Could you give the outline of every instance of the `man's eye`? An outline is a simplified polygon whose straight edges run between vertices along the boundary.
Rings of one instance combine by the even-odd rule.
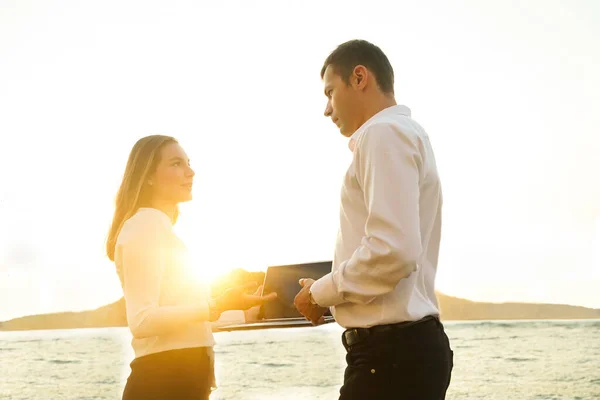
[[[174,166],[180,166],[181,163],[179,161],[172,164]]]

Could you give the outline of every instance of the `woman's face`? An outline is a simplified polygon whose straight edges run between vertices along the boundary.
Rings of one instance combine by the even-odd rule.
[[[190,166],[190,161],[182,147],[177,143],[169,143],[162,148],[160,152],[160,161],[155,171],[149,179],[148,183],[151,184],[153,200],[177,204],[178,203],[188,201],[192,199],[192,184],[195,173]]]

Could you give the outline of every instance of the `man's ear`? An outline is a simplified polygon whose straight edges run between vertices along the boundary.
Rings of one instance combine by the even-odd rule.
[[[366,67],[362,65],[357,65],[354,69],[352,75],[352,79],[351,83],[357,89],[361,90],[365,88],[368,80],[368,71]]]

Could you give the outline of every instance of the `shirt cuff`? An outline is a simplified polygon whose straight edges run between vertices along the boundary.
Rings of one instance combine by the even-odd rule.
[[[338,291],[334,279],[334,274],[331,272],[314,282],[310,289],[314,301],[321,307],[331,307],[345,302],[342,295]]]
[[[245,314],[243,310],[228,310],[223,312],[222,311],[220,318],[217,320],[220,322],[239,323],[243,323],[247,322],[245,319]]]

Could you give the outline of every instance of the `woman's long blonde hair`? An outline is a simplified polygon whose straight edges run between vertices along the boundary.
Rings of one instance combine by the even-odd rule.
[[[151,205],[151,192],[148,183],[149,177],[156,169],[160,161],[160,152],[165,145],[178,142],[174,137],[159,135],[152,135],[141,138],[137,141],[131,150],[120,187],[117,194],[116,199],[115,211],[106,244],[106,252],[109,259],[114,262],[115,249],[117,238],[125,221],[135,214],[140,207],[147,207]],[[177,219],[177,212],[174,218]]]

